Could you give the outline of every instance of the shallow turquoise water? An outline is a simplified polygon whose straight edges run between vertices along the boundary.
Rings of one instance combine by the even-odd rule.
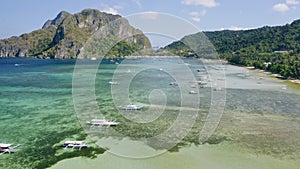
[[[35,164],[53,154],[53,152],[48,152],[48,149],[66,139],[75,139],[83,130],[74,108],[74,104],[72,94],[72,79],[74,68],[75,60],[49,60],[27,59],[0,59],[0,142],[22,144],[19,152],[9,155],[7,154],[0,156],[0,168],[22,168],[36,166]],[[280,81],[267,79],[260,80],[254,75],[238,76],[234,67],[229,67],[230,70],[226,78],[228,82],[226,110],[237,110],[242,112],[267,114],[271,113],[299,117],[300,103],[300,98],[299,91],[290,89],[282,90]],[[132,80],[129,89],[131,102],[149,105],[149,96],[154,89],[159,89],[164,92],[167,98],[167,105],[173,107],[180,106],[181,102],[178,87],[169,85],[169,82],[174,81],[173,77],[162,69],[153,68],[139,72]],[[95,84],[95,95],[97,103],[100,107],[102,115],[94,114],[90,116],[103,116],[108,118],[112,118],[116,117],[116,110],[111,92],[113,86],[107,85],[112,79],[118,65],[108,60],[98,68]],[[178,65],[178,60],[174,59],[134,59],[128,61],[124,66],[120,73],[125,75],[129,71],[133,72],[136,67],[145,67],[151,65],[164,67],[168,66],[172,67]],[[207,108],[210,104],[211,88],[200,89],[201,102],[200,107]],[[198,79],[199,77],[196,70],[202,66],[198,61],[191,59],[184,60],[191,64],[190,68]],[[92,65],[96,62],[86,61],[87,65]],[[83,98],[83,101],[90,102],[89,98]],[[173,70],[180,74],[181,70]],[[80,87],[79,83],[73,87]],[[273,86],[269,87],[260,83]]]
[[[0,168],[23,168],[32,166],[32,161],[38,161],[44,158],[43,154],[47,151],[43,147],[49,148],[49,144],[54,143],[71,136],[80,130],[80,126],[77,121],[73,106],[71,94],[71,83],[72,73],[74,65],[74,61],[50,60],[20,59],[0,59],[0,122],[0,142],[7,143],[22,144],[19,152],[11,155],[5,154],[1,156]],[[17,67],[15,64],[19,64]]]
[[[48,60],[11,58],[9,59],[0,59],[0,141],[2,143],[7,143],[22,144],[18,152],[10,155],[6,154],[0,156],[0,168],[32,168],[37,167],[39,162],[54,154],[53,145],[58,144],[66,139],[76,139],[83,130],[78,120],[74,107],[72,92],[72,77],[76,60]],[[150,91],[154,89],[158,88],[165,92],[168,99],[167,104],[172,105],[176,105],[180,104],[176,87],[170,86],[169,82],[174,80],[168,74],[156,69],[148,69],[137,74],[130,87],[130,97],[133,102],[137,102],[145,104],[149,104],[148,97]],[[111,91],[111,87],[108,83],[112,78],[114,72],[117,65],[107,60],[99,67],[95,81],[95,92],[97,103],[102,108],[102,114],[97,116],[104,116],[108,118],[115,116],[116,109],[112,100]],[[132,60],[126,64],[124,71],[130,70],[132,65],[136,65],[161,64],[161,60],[141,59],[143,60]],[[164,64],[174,65],[174,60],[165,60]],[[84,64],[89,65],[93,65],[98,63],[87,60]],[[90,98],[84,98],[88,103]]]

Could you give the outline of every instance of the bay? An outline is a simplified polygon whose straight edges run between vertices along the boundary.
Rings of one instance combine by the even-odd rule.
[[[249,158],[258,163],[258,167],[269,168],[275,167],[273,163],[278,164],[277,168],[286,165],[286,160],[294,169],[299,163],[299,134],[300,122],[299,118],[300,102],[299,88],[281,80],[275,79],[267,75],[231,65],[225,65],[226,79],[218,78],[217,81],[226,81],[226,93],[226,107],[218,128],[213,136],[218,143],[211,142],[201,146],[196,146],[199,131],[189,135],[182,141],[187,145],[174,152],[167,152],[152,159],[136,163],[129,159],[115,156],[108,151],[98,156],[96,160],[91,160],[79,158],[71,159],[57,164],[54,168],[63,168],[79,161],[87,163],[95,167],[99,163],[103,163],[98,168],[104,168],[104,166],[119,167],[111,161],[119,161],[131,168],[135,166],[153,168],[173,168],[180,157],[187,168],[197,168],[200,164],[195,161],[196,155],[213,160],[215,155],[220,161],[237,160],[237,164],[227,163],[221,163],[224,168],[236,167],[245,164],[250,168],[252,164],[242,159]],[[84,119],[78,119],[78,112],[75,111],[72,93],[72,79],[76,60],[47,60],[14,58],[12,59],[0,59],[0,142],[22,144],[19,151],[14,154],[5,154],[0,156],[0,168],[42,168],[48,164],[46,159],[61,153],[64,153],[59,146],[64,140],[85,138],[92,146],[95,140],[85,135],[87,126],[82,126]],[[101,116],[111,119],[115,118],[124,122],[136,115],[128,117],[123,114],[119,115],[112,94],[112,88],[117,87],[109,85],[108,82],[113,80],[116,70],[124,74],[134,71],[139,68],[150,68],[137,73],[129,88],[131,101],[146,106],[150,106],[149,96],[163,96],[167,98],[165,114],[173,110],[181,104],[179,88],[168,84],[175,80],[171,73],[166,71],[170,67],[177,67],[182,64],[182,60],[176,59],[148,59],[113,60],[104,60],[97,71],[95,82],[95,91],[96,101],[102,112]],[[138,124],[124,124],[123,128],[119,126],[115,129],[122,133],[127,145],[138,137],[140,143],[146,150],[158,148],[150,144],[142,141],[144,137],[150,137],[158,134],[167,128],[173,122],[177,114],[175,113],[168,121],[164,121],[161,126],[154,130],[151,125],[145,127],[145,132],[141,131]],[[199,89],[201,111],[206,112],[210,105],[213,82],[209,82],[207,87]],[[206,72],[200,73],[196,69],[208,67],[196,59],[183,59],[196,78],[207,76]],[[110,137],[111,133],[103,132],[103,140],[117,139]],[[97,64],[96,62],[87,60],[85,64],[90,65]],[[229,150],[233,150],[232,157],[228,159]],[[210,162],[202,168],[215,166]],[[195,90],[191,83],[188,90]],[[91,98],[82,98],[88,103]],[[157,93],[150,93],[158,89]],[[117,66],[123,65],[122,69]],[[179,76],[181,71],[177,70]],[[164,92],[164,96],[159,92]]]

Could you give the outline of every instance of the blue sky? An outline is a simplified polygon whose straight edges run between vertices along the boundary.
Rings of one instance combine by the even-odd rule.
[[[292,21],[300,18],[300,0],[2,0],[0,10],[0,39],[7,38],[11,36],[29,32],[41,28],[46,20],[55,18],[58,13],[63,10],[73,13],[77,13],[86,8],[93,8],[112,13],[116,13],[125,16],[143,12],[161,12],[173,15],[182,18],[195,25],[199,30],[203,30],[240,29],[255,28],[267,25],[282,25],[293,22]]]

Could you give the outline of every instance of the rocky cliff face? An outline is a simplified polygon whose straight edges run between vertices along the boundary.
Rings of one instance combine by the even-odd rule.
[[[150,41],[148,39],[141,31],[134,28],[129,24],[127,20],[118,15],[114,15],[101,12],[97,10],[90,9],[86,9],[81,12],[73,15],[63,11],[59,13],[55,19],[47,21],[40,30],[34,31],[28,34],[24,34],[18,37],[13,37],[6,39],[0,41],[0,57],[28,57],[33,56],[55,58],[75,58],[79,56],[87,40],[92,37],[95,33],[103,36],[123,37],[127,37],[123,42],[128,46],[134,46],[134,49],[142,49],[151,47]],[[123,52],[127,54],[129,52],[119,51],[119,53],[111,52],[121,57]],[[105,29],[101,30],[105,25],[109,25],[109,29]]]
[[[45,29],[51,26],[52,25],[56,26],[57,27],[60,25],[67,16],[71,15],[71,14],[65,11],[61,11],[63,12],[60,12],[54,20],[49,20],[43,25],[42,29]]]

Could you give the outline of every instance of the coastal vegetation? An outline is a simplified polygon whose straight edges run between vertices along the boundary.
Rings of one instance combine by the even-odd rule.
[[[282,26],[277,26],[271,27],[267,26],[256,29],[233,31],[228,30],[208,32],[203,32],[207,37],[214,46],[220,57],[220,58],[228,60],[230,63],[247,66],[252,66],[259,69],[270,71],[270,72],[279,74],[285,78],[300,78],[300,20],[297,20],[289,24]],[[187,57],[204,57],[198,55],[204,55],[208,54],[205,50],[193,51],[189,46],[197,45],[198,42],[194,39],[202,39],[203,33],[202,32],[191,35],[188,35],[179,41],[173,42],[160,50],[166,50],[180,56]]]

